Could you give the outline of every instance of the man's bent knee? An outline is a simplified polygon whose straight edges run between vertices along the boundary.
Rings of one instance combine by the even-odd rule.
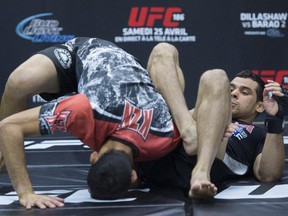
[[[203,85],[207,87],[207,88],[214,87],[221,89],[225,89],[225,91],[228,86],[229,88],[229,80],[227,75],[225,71],[221,69],[212,69],[214,70],[209,70],[203,73],[200,80],[201,85]]]
[[[32,96],[30,91],[29,93],[28,91],[28,86],[34,85],[31,82],[31,81],[25,78],[25,71],[24,71],[20,69],[16,69],[9,77],[6,83],[5,89],[4,92],[7,97],[13,97],[13,99],[20,98],[26,99],[27,98],[30,96]]]
[[[158,58],[167,57],[174,58],[172,59],[178,58],[178,52],[176,48],[176,47],[171,44],[163,42],[157,44],[153,49],[151,53],[151,57],[154,58]]]

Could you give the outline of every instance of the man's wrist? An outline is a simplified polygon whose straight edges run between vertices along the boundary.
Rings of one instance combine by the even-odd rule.
[[[280,116],[273,116],[267,115],[265,121],[265,125],[268,133],[280,134],[281,133],[284,131],[284,118]]]

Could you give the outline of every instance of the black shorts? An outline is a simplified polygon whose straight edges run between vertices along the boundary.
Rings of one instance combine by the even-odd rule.
[[[52,93],[48,93],[42,92],[44,93],[39,94],[44,100],[48,101],[52,100],[69,93],[76,93],[77,91],[77,82],[75,66],[75,53],[71,52],[66,46],[62,45],[55,45],[38,52],[38,54],[42,54],[46,56],[51,59],[51,60],[54,64],[56,68],[59,81],[60,85],[60,92],[54,94]]]
[[[197,156],[189,156],[186,154],[182,144],[178,148],[166,156],[160,159],[154,161],[140,162],[138,168],[138,175],[141,181],[150,186],[153,185],[178,187],[189,191],[192,171],[197,161]],[[225,181],[241,177],[235,174],[220,160],[216,158],[213,163],[211,170],[210,176],[213,183],[217,185],[221,184]]]

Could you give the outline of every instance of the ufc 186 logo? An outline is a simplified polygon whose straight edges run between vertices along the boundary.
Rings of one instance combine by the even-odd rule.
[[[162,22],[163,27],[178,27],[180,21],[184,21],[186,15],[182,13],[182,9],[178,7],[132,7],[131,10],[128,22],[129,27],[154,27],[156,21],[158,22]]]
[[[265,82],[267,82],[267,80],[273,80],[277,82],[287,88],[288,88],[288,70],[257,70],[253,70],[253,72],[261,77],[264,81]]]

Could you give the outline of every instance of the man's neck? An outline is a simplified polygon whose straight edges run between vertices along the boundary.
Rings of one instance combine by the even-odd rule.
[[[105,153],[111,150],[116,150],[123,151],[131,157],[131,160],[133,156],[132,149],[128,146],[118,141],[112,140],[107,140],[103,145],[99,151],[98,154],[100,156]]]

